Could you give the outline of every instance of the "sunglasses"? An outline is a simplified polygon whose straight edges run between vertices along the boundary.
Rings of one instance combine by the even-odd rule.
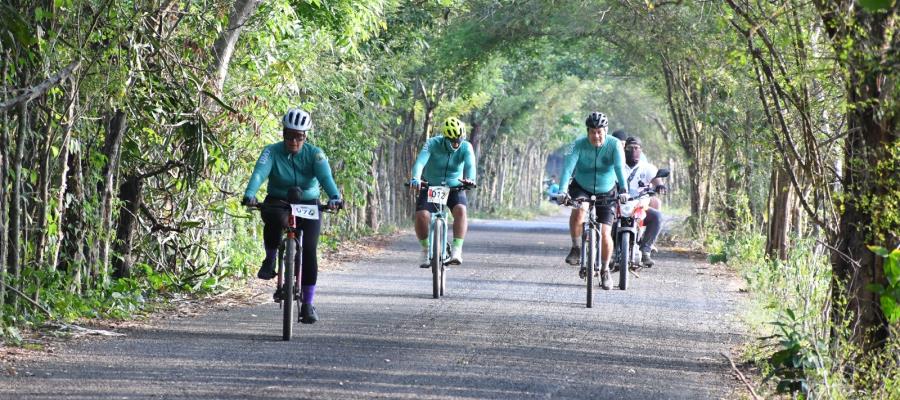
[[[296,132],[292,132],[288,133],[288,132],[283,133],[283,140],[286,142],[293,141],[300,142],[305,140],[307,136],[305,132],[300,131]]]

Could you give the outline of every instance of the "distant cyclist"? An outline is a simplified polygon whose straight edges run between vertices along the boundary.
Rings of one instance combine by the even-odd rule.
[[[557,175],[552,175],[550,179],[546,183],[547,187],[545,191],[545,196],[546,194],[548,201],[555,202],[556,197],[559,192],[560,187],[557,181]]]
[[[301,191],[300,204],[319,205],[320,183],[329,196],[328,208],[335,209],[342,205],[341,197],[332,175],[327,156],[321,149],[307,142],[307,134],[312,126],[310,115],[302,109],[293,108],[283,116],[283,141],[267,145],[259,157],[245,191],[242,203],[246,205],[257,205],[256,194],[263,182],[268,180],[267,195],[263,203],[271,205],[286,204],[289,188],[299,187]],[[322,220],[296,218],[296,226],[303,234],[302,240],[301,305],[300,315],[302,323],[315,323],[318,317],[313,301],[317,279],[317,246]],[[290,213],[288,209],[274,208],[263,208],[265,258],[257,275],[259,279],[269,280],[276,276],[276,256]]]
[[[604,114],[594,111],[586,119],[587,136],[574,141],[567,152],[560,180],[561,192],[560,204],[568,198],[588,197],[595,195],[598,200],[606,199],[624,201],[628,195],[624,193],[625,181],[623,174],[624,157],[623,151],[618,139],[607,134],[608,120]],[[611,226],[615,218],[614,203],[598,203],[595,207],[597,219],[601,224],[601,287],[608,291],[611,287],[608,264],[612,254],[613,244],[611,232]],[[580,263],[582,226],[587,205],[583,205],[581,209],[575,210],[570,217],[570,233],[573,245],[566,259],[567,264],[577,265]],[[580,275],[593,272],[581,270]],[[573,178],[570,185],[569,178]]]
[[[464,184],[474,184],[476,177],[476,163],[473,149],[470,143],[465,140],[465,125],[457,118],[451,117],[446,119],[442,125],[442,136],[436,136],[427,140],[420,152],[412,168],[410,186],[420,188],[416,206],[415,223],[415,233],[422,247],[422,268],[429,268],[428,233],[431,215],[438,210],[435,205],[427,202],[427,187],[422,186],[423,180],[432,186],[441,185],[452,187],[458,187]],[[467,199],[464,191],[452,191],[446,203],[453,216],[453,228],[454,238],[452,242],[450,259],[447,264],[458,265],[462,263],[462,247],[467,228]]]

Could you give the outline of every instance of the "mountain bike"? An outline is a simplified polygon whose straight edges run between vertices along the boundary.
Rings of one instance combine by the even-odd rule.
[[[586,203],[589,205],[587,212],[587,218],[583,225],[583,230],[581,240],[581,267],[579,271],[579,276],[586,281],[586,308],[592,308],[593,298],[593,278],[598,276],[597,274],[600,270],[601,244],[601,224],[597,219],[595,210],[596,206],[607,206],[616,199],[614,198],[592,195],[589,199],[582,197],[568,199],[563,205],[579,208]]]
[[[423,181],[422,186],[427,188],[427,202],[437,205],[438,210],[431,213],[428,234],[429,265],[432,272],[433,284],[433,298],[439,298],[445,294],[447,263],[450,257],[450,243],[447,239],[448,231],[447,217],[448,213],[447,202],[451,192],[474,189],[478,186],[474,184],[465,184],[452,188],[443,183],[439,186],[431,186]],[[410,186],[408,182],[405,186]]]
[[[277,271],[276,290],[272,297],[283,311],[282,325],[282,339],[290,342],[294,322],[300,322],[299,312],[294,311],[294,303],[299,311],[303,300],[300,294],[300,280],[302,244],[302,232],[296,227],[296,218],[311,219],[320,219],[320,212],[336,213],[338,209],[332,210],[325,205],[316,205],[298,204],[294,201],[275,204],[260,203],[249,207],[259,210],[267,209],[290,210],[290,216],[284,229],[285,235],[279,246],[277,253]]]

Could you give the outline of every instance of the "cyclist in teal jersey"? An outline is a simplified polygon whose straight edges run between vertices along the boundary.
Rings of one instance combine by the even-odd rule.
[[[443,136],[436,136],[427,140],[419,154],[412,168],[410,187],[419,189],[415,218],[415,231],[422,248],[422,268],[428,268],[428,231],[431,213],[438,211],[435,205],[427,202],[427,188],[423,184],[423,180],[432,186],[441,185],[456,187],[466,184],[475,184],[476,166],[474,152],[470,143],[465,140],[465,125],[458,118],[450,117],[445,120],[442,127]],[[451,254],[448,264],[457,265],[462,263],[462,247],[467,228],[467,199],[464,191],[452,191],[446,203],[454,218],[453,227],[454,237],[451,248]]]
[[[307,133],[312,126],[310,115],[299,107],[288,111],[282,120],[283,130],[283,141],[271,144],[264,148],[256,164],[244,194],[242,205],[253,205],[257,203],[256,194],[263,182],[268,180],[267,193],[264,204],[284,204],[288,199],[288,190],[294,186],[300,189],[300,204],[319,205],[320,190],[319,185],[323,186],[329,197],[328,208],[341,208],[342,201],[325,154],[321,149],[307,142]],[[316,249],[321,227],[321,220],[296,218],[296,227],[303,232],[301,258],[302,262],[301,281],[301,323],[315,323],[318,318],[313,302],[317,277],[317,262]],[[265,258],[257,275],[261,279],[268,280],[274,278],[277,249],[281,242],[284,228],[291,214],[288,210],[277,208],[263,208]]]
[[[595,195],[598,199],[615,197],[619,193],[618,200],[623,201],[627,199],[625,180],[623,173],[624,156],[623,149],[617,138],[607,135],[608,119],[603,113],[595,112],[586,118],[587,136],[574,141],[567,152],[560,180],[562,204],[566,198],[589,197]],[[601,224],[601,287],[606,290],[611,289],[608,264],[611,257],[613,243],[611,233],[611,227],[615,217],[615,211],[612,204],[596,204],[597,219]],[[584,217],[587,204],[583,208],[575,210],[570,217],[570,232],[573,246],[566,258],[567,263],[574,265],[580,264],[580,238],[582,234]],[[580,271],[580,275],[591,271]],[[570,176],[573,180],[569,185]]]

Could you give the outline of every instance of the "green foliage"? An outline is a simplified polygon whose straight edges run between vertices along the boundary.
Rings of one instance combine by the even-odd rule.
[[[882,247],[874,246],[870,246],[869,249],[880,257],[884,258],[883,265],[885,276],[887,280],[887,285],[876,283],[870,284],[867,289],[879,295],[880,303],[883,312],[890,324],[897,325],[900,320],[900,249],[894,249],[890,251]]]
[[[799,392],[808,393],[810,389],[805,372],[821,368],[822,362],[820,355],[827,353],[827,344],[821,339],[810,344],[810,338],[804,334],[802,318],[798,318],[791,309],[786,309],[780,320],[773,322],[778,331],[772,338],[777,339],[779,349],[767,359],[772,368],[764,380],[778,378],[776,390],[780,393],[792,393]]]
[[[20,330],[13,326],[4,326],[0,323],[0,338],[5,342],[15,346],[22,346],[23,340]]]
[[[883,189],[869,192],[864,195],[852,197],[852,200],[858,202],[858,206],[864,209],[867,214],[873,218],[864,228],[869,240],[876,243],[887,243],[897,238],[897,234],[900,230],[900,190],[896,190],[900,185],[900,174],[896,174],[900,169],[900,138],[891,144],[876,150],[879,155],[877,164],[870,169],[871,183]]]
[[[896,0],[859,0],[859,4],[868,11],[873,12],[885,10],[889,9],[893,5]]]
[[[753,325],[754,332],[760,334],[757,351],[747,354],[760,367],[766,382],[773,382],[772,392],[789,393],[796,398],[820,398],[843,399],[872,398],[894,399],[900,392],[894,376],[900,376],[900,365],[896,355],[900,345],[900,338],[892,337],[883,350],[875,352],[859,348],[852,340],[851,319],[832,318],[824,312],[831,301],[832,283],[828,257],[817,249],[812,241],[795,239],[786,261],[767,260],[764,250],[765,236],[749,233],[737,233],[721,237],[709,234],[710,258],[720,258],[739,271],[746,281],[751,297],[750,307],[744,312],[747,322],[763,321],[761,325]],[[835,325],[834,320],[844,320],[843,325]],[[834,309],[843,309],[842,304],[837,304]]]

